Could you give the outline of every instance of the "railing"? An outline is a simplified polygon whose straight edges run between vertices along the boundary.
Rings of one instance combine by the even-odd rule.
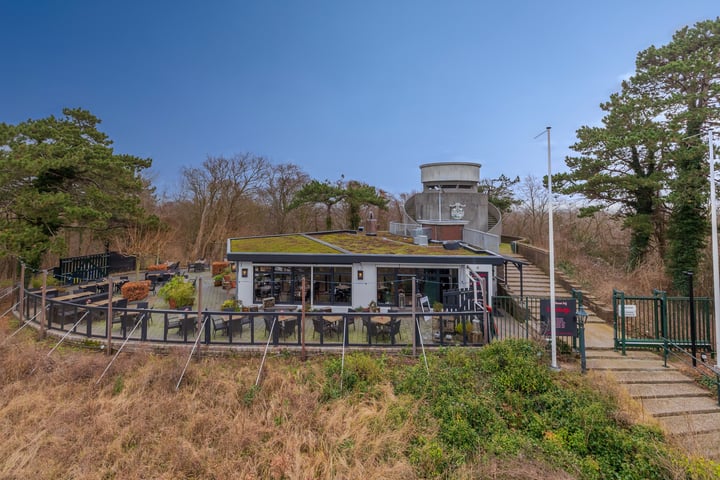
[[[502,236],[502,212],[494,205],[488,202],[488,233],[500,236]],[[491,225],[490,218],[494,217],[495,224]]]
[[[668,368],[668,361],[671,356],[677,361],[683,363],[685,366],[694,370],[700,379],[698,383],[703,384],[707,387],[714,386],[719,406],[720,404],[720,372],[717,368],[706,363],[708,357],[702,353],[700,359],[686,351],[686,347],[677,344],[664,337],[663,339],[664,343],[663,348],[663,356],[664,366]]]
[[[26,292],[23,308],[23,318],[31,319],[36,325],[42,320],[47,331],[61,334],[70,333],[100,342],[110,337],[113,341],[124,340],[173,344],[193,343],[199,334],[200,341],[206,345],[249,346],[263,346],[269,341],[272,345],[287,347],[320,347],[327,346],[388,347],[405,348],[413,345],[417,347],[466,346],[480,346],[493,341],[508,338],[541,338],[539,326],[539,300],[528,298],[495,297],[493,313],[488,316],[476,311],[416,312],[414,322],[412,312],[402,311],[364,312],[302,312],[276,307],[271,310],[241,312],[176,310],[98,305],[89,302],[107,301],[107,294],[98,294],[73,301],[62,301],[47,297],[45,315],[41,315],[42,296],[37,292]],[[203,331],[198,331],[199,326],[205,324]]]
[[[420,224],[390,222],[389,231],[391,234],[403,236],[412,237],[416,236],[418,232],[429,237],[431,233],[431,229],[427,228],[422,228]]]
[[[463,241],[476,247],[493,252],[499,252],[500,243],[501,237],[490,233],[472,229],[464,228],[463,231]]]
[[[549,338],[546,333],[549,327],[543,323],[549,320],[543,317],[541,310],[541,302],[548,299],[543,297],[526,296],[522,297],[516,296],[494,296],[492,304],[492,329],[495,333],[493,340],[501,340],[511,338],[517,338],[530,339],[538,341]],[[569,345],[576,346],[576,338],[572,336],[557,335],[560,339]],[[572,298],[556,297],[556,302],[568,301]]]
[[[701,297],[694,297],[694,305],[695,319],[690,316],[690,299],[686,297],[668,297],[664,292],[656,291],[650,296],[627,295],[620,291],[613,291],[614,346],[624,352],[629,347],[663,347],[665,339],[686,349],[692,347],[710,351],[714,344],[714,332],[712,326],[712,306],[709,298]]]

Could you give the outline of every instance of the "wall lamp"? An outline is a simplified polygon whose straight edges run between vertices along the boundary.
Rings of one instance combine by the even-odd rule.
[[[362,270],[358,270],[357,273],[357,279],[359,280],[363,280],[364,278],[364,271]]]
[[[242,268],[241,271],[241,275],[243,278],[247,278],[248,276],[248,268]]]

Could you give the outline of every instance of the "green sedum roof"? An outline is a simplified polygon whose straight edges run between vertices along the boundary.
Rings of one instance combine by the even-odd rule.
[[[412,239],[381,232],[374,236],[349,232],[335,232],[333,233],[317,233],[305,235],[282,235],[262,237],[253,237],[230,239],[230,253],[239,253],[243,252],[260,253],[338,254],[347,253],[355,254],[404,255],[432,255],[459,256],[464,255],[475,256],[479,254],[463,248],[448,250],[439,245],[420,246],[412,243]]]
[[[466,249],[447,250],[441,245],[436,245],[422,246],[414,244],[411,239],[389,234],[386,232],[379,232],[375,237],[362,234],[341,233],[321,234],[312,235],[321,240],[353,253],[364,254],[387,254],[410,255],[478,255]]]
[[[251,237],[230,239],[230,249],[229,253],[251,252],[262,253],[297,253],[320,254],[340,254],[342,252],[324,244],[313,240],[303,235],[278,235],[280,236]]]

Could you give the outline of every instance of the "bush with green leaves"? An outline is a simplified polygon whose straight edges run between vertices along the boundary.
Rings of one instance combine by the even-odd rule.
[[[410,395],[423,405],[437,423],[437,437],[429,439],[419,436],[411,441],[410,456],[418,470],[427,473],[442,471],[450,479],[453,467],[478,455],[501,456],[523,456],[542,461],[586,479],[615,478],[632,479],[668,478],[673,461],[671,453],[664,444],[659,430],[645,426],[629,426],[617,420],[618,406],[610,395],[595,390],[576,373],[554,372],[549,369],[543,345],[521,340],[509,340],[491,344],[479,350],[447,348],[429,357],[429,374],[422,363],[395,373],[394,382],[397,395]]]

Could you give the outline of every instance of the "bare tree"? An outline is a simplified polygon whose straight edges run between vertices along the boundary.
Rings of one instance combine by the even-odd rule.
[[[172,238],[170,226],[162,221],[158,213],[161,209],[161,205],[159,204],[150,178],[144,177],[142,181],[144,188],[140,195],[140,202],[142,209],[146,214],[142,216],[135,216],[122,230],[115,230],[113,234],[108,236],[108,245],[113,249],[123,254],[136,257],[136,271],[139,279],[140,264],[143,258],[152,258],[156,261],[165,254],[169,239]]]
[[[270,168],[269,162],[263,157],[245,153],[235,155],[231,158],[209,156],[200,167],[182,169],[183,186],[190,208],[188,214],[192,220],[193,243],[190,252],[190,258],[205,258],[212,253],[213,245],[223,244],[232,225],[242,221],[244,217],[242,206],[244,202],[251,200],[254,195],[265,186]]]
[[[518,187],[517,194],[520,204],[515,210],[507,214],[503,224],[508,228],[508,233],[527,238],[537,245],[547,245],[547,231],[548,201],[548,192],[541,179],[534,176],[526,176]]]
[[[308,217],[307,209],[298,208],[291,213],[289,207],[296,193],[306,184],[310,181],[310,177],[296,165],[287,163],[271,166],[266,187],[260,200],[265,205],[268,215],[264,230],[271,234],[288,233],[297,230],[302,224],[298,221]]]

